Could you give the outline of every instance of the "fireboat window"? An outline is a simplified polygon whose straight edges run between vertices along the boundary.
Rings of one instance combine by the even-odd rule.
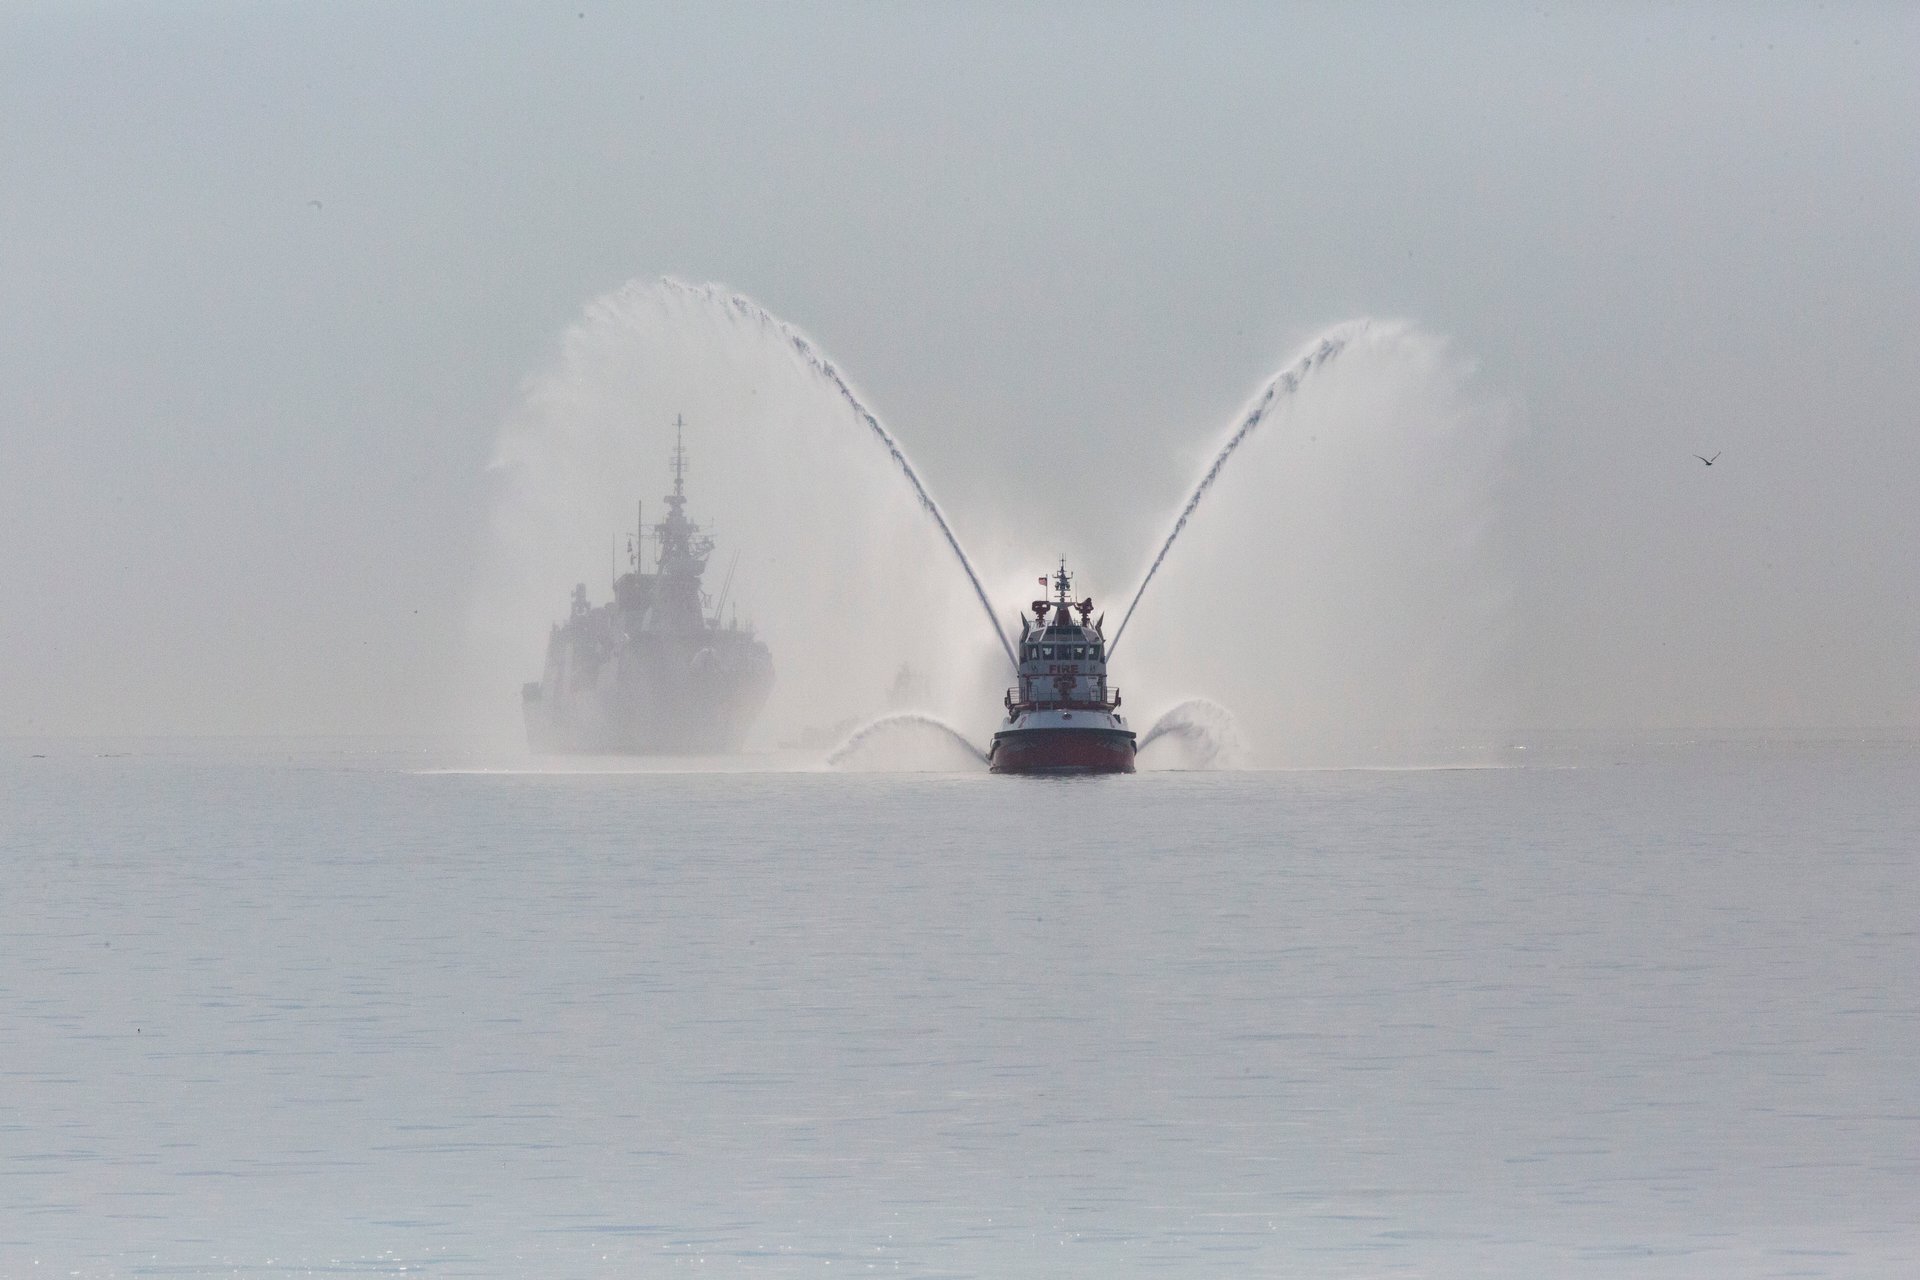
[[[1087,657],[1088,647],[1084,645],[1076,645],[1074,654],[1075,660],[1085,660]]]
[[[1091,657],[1093,661],[1098,662],[1103,660],[1103,645],[1094,645],[1091,649]]]
[[[1041,645],[1041,658],[1051,660],[1054,656],[1054,646],[1050,645]]]

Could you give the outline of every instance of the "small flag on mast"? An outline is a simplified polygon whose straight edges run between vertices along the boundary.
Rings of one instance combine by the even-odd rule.
[[[1039,585],[1045,588],[1048,584],[1048,580],[1044,575],[1038,578]]]

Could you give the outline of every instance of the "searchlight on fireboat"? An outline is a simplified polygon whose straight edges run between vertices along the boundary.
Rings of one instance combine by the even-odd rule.
[[[1091,598],[1075,602],[1070,593],[1072,580],[1063,560],[1053,578],[1053,596],[1032,602],[1032,623],[1022,614],[1017,685],[1004,698],[1007,717],[993,738],[988,757],[991,772],[1013,774],[1133,773],[1137,738],[1119,713],[1121,694],[1107,684],[1106,643],[1100,621],[1090,621],[1094,606]]]

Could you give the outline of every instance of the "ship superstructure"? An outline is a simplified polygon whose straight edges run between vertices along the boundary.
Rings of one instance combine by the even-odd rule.
[[[1063,561],[1053,578],[1053,597],[1032,602],[1033,622],[1022,616],[1017,685],[1003,698],[1007,717],[995,734],[988,758],[992,772],[1061,774],[1133,772],[1137,738],[1120,714],[1121,692],[1107,683],[1106,643],[1100,621],[1091,621],[1093,599],[1074,601],[1070,593],[1072,579]]]
[[[535,752],[708,754],[737,751],[772,690],[773,668],[769,651],[748,626],[721,620],[733,576],[730,569],[717,601],[712,601],[701,585],[715,541],[685,514],[687,456],[677,419],[672,491],[665,499],[667,515],[649,529],[640,517],[629,548],[629,571],[616,577],[610,603],[589,605],[585,583],[575,586],[569,616],[551,628],[543,679],[523,687],[523,706],[530,745]],[[645,548],[650,535],[658,550],[652,572],[644,571]]]

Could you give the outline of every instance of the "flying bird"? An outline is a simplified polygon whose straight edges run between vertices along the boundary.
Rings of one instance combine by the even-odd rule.
[[[1692,455],[1701,461],[1707,466],[1712,466],[1722,451],[1716,451],[1712,458],[1708,458],[1697,454]]]
[[[316,209],[322,209],[323,205],[322,201],[315,199],[310,199],[307,203],[309,207]]]

